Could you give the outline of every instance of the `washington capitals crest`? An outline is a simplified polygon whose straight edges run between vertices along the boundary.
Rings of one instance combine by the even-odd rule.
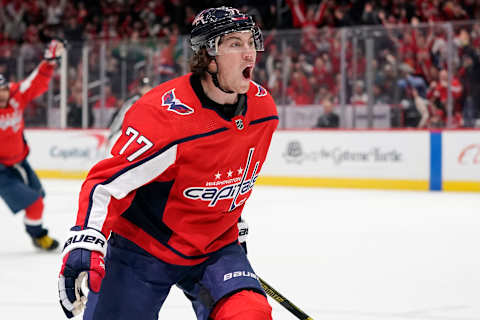
[[[171,90],[163,94],[162,99],[162,106],[168,106],[167,111],[172,111],[178,114],[182,115],[186,115],[190,114],[194,112],[194,109],[185,104],[180,101],[182,100],[177,99],[174,93],[175,89],[171,89]]]
[[[256,92],[255,96],[262,97],[267,95],[267,93],[266,89],[257,83],[253,81],[252,80],[253,84],[257,87],[257,94]]]

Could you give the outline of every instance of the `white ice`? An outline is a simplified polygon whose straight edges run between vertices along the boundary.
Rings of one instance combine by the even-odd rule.
[[[248,244],[250,260],[259,275],[314,319],[333,320],[471,320],[480,318],[480,194],[467,193],[414,192],[301,188],[288,188],[256,186],[244,212],[250,227]],[[60,263],[60,253],[45,254],[35,251],[23,229],[22,215],[12,216],[2,201],[0,202],[0,319],[42,319],[54,320],[65,319],[58,303],[57,292],[57,279]],[[80,180],[43,180],[47,194],[44,220],[52,235],[63,241],[69,228],[74,223]],[[174,289],[159,314],[159,319],[196,319],[189,304],[180,291]],[[296,319],[275,301],[270,299],[274,319]]]

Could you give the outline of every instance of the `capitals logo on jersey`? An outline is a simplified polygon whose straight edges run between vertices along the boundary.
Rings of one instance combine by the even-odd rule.
[[[9,127],[12,128],[13,132],[17,132],[20,129],[23,118],[23,116],[22,112],[18,109],[19,104],[14,98],[10,98],[9,103],[13,108],[13,112],[2,115],[0,115],[0,130],[7,130]]]
[[[257,88],[257,94],[256,92],[255,96],[262,97],[267,95],[267,93],[266,89],[262,87],[262,86],[257,83],[253,81],[252,82]]]
[[[168,106],[167,111],[172,111],[178,114],[182,115],[186,115],[190,114],[194,112],[194,109],[183,103],[178,99],[176,97],[174,91],[176,89],[172,89],[164,94],[163,93],[162,100],[162,106]]]
[[[230,178],[226,180],[221,180],[214,182],[207,182],[205,187],[191,187],[184,190],[183,194],[186,198],[194,200],[200,200],[208,202],[208,207],[215,207],[219,200],[231,199],[229,207],[229,211],[232,211],[245,202],[248,197],[238,200],[239,196],[247,194],[252,189],[258,177],[258,171],[260,163],[259,161],[256,162],[252,173],[250,177],[247,177],[255,148],[251,148],[249,151],[247,161],[244,169],[240,167],[237,171],[241,176]],[[228,177],[233,173],[230,170]],[[217,173],[217,177],[220,177],[220,173]]]

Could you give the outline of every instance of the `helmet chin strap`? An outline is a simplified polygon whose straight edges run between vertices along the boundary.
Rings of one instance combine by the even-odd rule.
[[[212,72],[207,70],[207,72],[211,75],[214,85],[222,91],[228,94],[232,94],[235,91],[227,90],[221,87],[219,82],[217,74],[218,74],[218,64],[215,59],[213,59],[217,65],[217,70],[216,72]]]

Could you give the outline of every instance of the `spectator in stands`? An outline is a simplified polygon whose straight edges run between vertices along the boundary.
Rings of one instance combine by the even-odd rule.
[[[407,93],[407,88],[411,87],[417,90],[418,94],[423,97],[426,97],[426,92],[427,88],[426,83],[424,79],[414,74],[414,70],[408,63],[402,63],[399,68],[400,74],[400,78],[397,82],[397,86],[402,90],[403,95]]]
[[[79,62],[82,54],[82,50],[84,37],[84,25],[78,23],[78,17],[72,15],[66,20],[66,24],[63,30],[64,39],[68,41],[70,49],[68,52],[68,57],[69,65],[77,66]]]
[[[112,87],[110,83],[108,83],[104,85],[105,91],[105,96],[104,107],[107,108],[116,108],[118,107],[117,103],[117,99],[113,93],[112,92]],[[98,100],[94,105],[94,109],[100,109],[102,105],[102,101]]]
[[[417,46],[416,45],[415,68],[415,73],[421,76],[428,81],[432,81],[432,76],[430,73],[433,62],[431,58],[430,52],[429,48],[431,47],[431,43],[433,39],[432,35],[424,36],[421,32],[417,32],[415,37]]]
[[[468,15],[467,13],[461,6],[457,1],[445,1],[442,6],[442,9],[445,20],[463,20],[468,19]]]
[[[466,127],[473,127],[477,118],[480,117],[480,60],[475,48],[471,45],[469,33],[464,29],[460,31],[459,40],[459,45],[461,49],[461,67],[459,71],[460,79],[464,89],[465,97],[463,109],[464,125]]]
[[[452,93],[453,102],[452,100],[453,112],[456,113],[461,113],[462,110],[461,101],[463,90],[462,85],[459,80],[459,79],[452,75],[452,80],[450,86],[448,84],[448,72],[446,69],[442,69],[438,75],[438,81],[432,81],[428,90],[427,94],[427,98],[431,101],[443,105],[442,109],[447,110],[448,88],[449,87]]]
[[[46,24],[48,25],[55,26],[59,26],[62,21],[62,16],[63,18],[64,11],[66,4],[67,0],[49,0],[51,1],[47,1],[46,14]]]
[[[376,25],[381,23],[381,19],[379,16],[379,12],[374,8],[374,4],[373,3],[369,1],[370,2],[366,2],[364,8],[362,16],[362,20],[363,24],[368,25]]]
[[[415,88],[412,88],[411,90],[413,97],[413,102],[415,107],[417,111],[420,116],[418,122],[416,126],[418,128],[425,128],[427,125],[429,117],[428,106],[428,100],[420,96]]]
[[[119,106],[119,102],[113,93],[111,83],[107,83],[105,86],[105,97],[104,104],[102,109],[102,100],[100,99],[95,103],[93,108],[94,120],[94,127],[99,128],[106,128],[112,116],[117,110]]]
[[[312,73],[316,80],[318,84],[318,86],[322,85],[326,85],[329,89],[333,89],[334,85],[334,78],[332,75],[332,65],[330,62],[329,55],[327,54],[315,57]]]
[[[321,104],[323,102],[321,101],[327,100],[331,101],[333,104],[334,99],[333,97],[335,93],[334,91],[330,90],[327,84],[325,84],[319,83],[317,93],[315,97],[315,103],[317,103]]]
[[[387,94],[380,83],[376,83],[373,87],[373,100],[374,104],[390,104],[392,101],[392,97]]]
[[[366,92],[365,91],[365,86],[364,81],[360,80],[357,80],[354,84],[354,88],[352,97],[350,99],[350,104],[354,106],[363,106],[367,105],[368,101],[368,96]]]
[[[68,98],[67,103],[67,126],[73,128],[78,128],[82,127],[82,109],[83,105],[82,90],[81,78],[80,80],[75,81],[71,87],[71,92]],[[91,107],[88,107],[88,120],[87,127],[92,127],[94,120],[93,112]]]
[[[327,98],[322,101],[323,110],[323,114],[318,118],[315,128],[338,128],[339,126],[340,121],[339,117],[333,110],[334,108],[332,103],[331,100]]]
[[[34,26],[29,26],[26,31],[24,37],[25,41],[20,45],[20,56],[24,59],[24,63],[32,63],[35,67],[39,57],[42,53],[43,46],[40,41],[38,35],[38,29]]]
[[[281,98],[283,97],[284,83],[282,74],[282,70],[279,65],[278,67],[274,68],[272,73],[268,74],[268,78],[267,87],[269,90],[271,95],[274,97],[275,101],[279,102],[280,103],[284,103],[283,99]]]
[[[292,77],[290,84],[287,89],[287,94],[292,102],[296,105],[305,105],[312,104],[314,100],[314,93],[310,83],[308,79],[303,70],[299,69],[293,72]]]
[[[158,50],[154,58],[156,70],[159,76],[158,83],[160,83],[172,79],[177,73],[176,63],[175,58],[175,54],[176,46],[178,42],[179,31],[178,26],[172,25],[171,29],[167,29],[166,40],[165,46],[160,50]]]
[[[296,28],[301,28],[305,13],[306,7],[304,0],[288,0],[286,1],[292,14],[292,19],[293,27]]]
[[[269,51],[267,56],[265,59],[265,65],[266,71],[268,75],[272,75],[274,72],[274,70],[280,68],[282,63],[282,59],[283,57],[281,52],[278,48],[277,44],[273,41],[268,48]]]
[[[302,30],[302,51],[314,54],[319,53],[317,44],[319,44],[320,37],[318,37],[318,31],[317,27],[321,24],[327,7],[327,0],[322,0],[318,6],[318,7],[311,5],[306,8],[305,4],[299,0],[289,1],[292,10],[292,14],[294,17],[294,23],[299,25]]]
[[[19,42],[21,41],[27,27],[25,23],[24,18],[26,11],[26,4],[22,1],[17,0],[9,2],[6,6],[0,4],[0,21],[3,21],[5,33],[9,39]]]

